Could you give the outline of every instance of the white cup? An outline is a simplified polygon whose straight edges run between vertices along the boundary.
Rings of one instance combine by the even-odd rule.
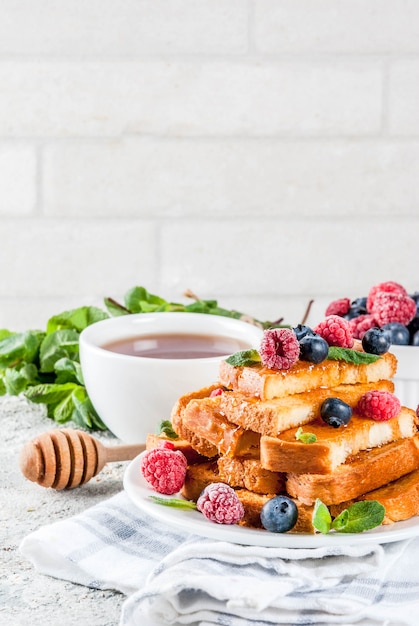
[[[99,416],[110,431],[124,442],[130,443],[145,442],[148,433],[157,433],[159,424],[164,420],[170,420],[171,411],[177,399],[182,395],[217,382],[220,361],[231,353],[215,357],[170,359],[127,355],[111,351],[103,346],[115,341],[145,335],[182,334],[220,336],[234,339],[242,346],[238,349],[259,348],[263,330],[247,322],[226,317],[204,314],[177,312],[159,312],[157,313],[130,314],[101,321],[91,325],[82,331],[79,342],[81,367],[87,392]]]

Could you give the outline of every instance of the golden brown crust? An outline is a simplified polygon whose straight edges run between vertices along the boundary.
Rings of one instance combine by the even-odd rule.
[[[197,414],[200,409],[204,411],[211,406],[215,407],[218,412],[232,422],[243,428],[271,436],[278,436],[282,431],[309,423],[319,416],[321,406],[325,399],[332,397],[339,398],[354,408],[363,394],[373,390],[394,392],[394,384],[390,381],[386,380],[373,383],[346,385],[330,388],[321,388],[289,396],[263,401],[250,397],[238,392],[226,392],[216,398],[203,398],[194,402]]]
[[[286,491],[292,496],[307,504],[313,504],[318,497],[327,505],[339,503],[349,499],[353,499],[378,488],[407,474],[419,468],[419,434],[414,437],[392,442],[383,446],[359,453],[340,466],[331,474],[299,474],[291,473],[286,475]]]
[[[332,472],[352,454],[356,454],[360,451],[379,446],[400,439],[414,436],[417,431],[417,416],[412,409],[402,407],[399,415],[385,422],[379,422],[353,415],[347,426],[334,429],[320,420],[311,423],[304,431],[314,434],[317,440],[313,443],[304,443],[296,438],[297,429],[289,429],[276,438],[265,436],[261,436],[260,447],[260,459],[263,468],[273,471],[291,473],[305,473],[324,474]]]
[[[262,469],[259,459],[248,459],[241,457],[232,457],[221,456],[218,460],[219,479],[235,488],[243,488],[253,492],[263,494],[270,493],[277,494],[285,491],[285,478],[284,474]]]
[[[373,363],[359,365],[339,360],[326,360],[319,364],[314,364],[299,360],[291,369],[277,371],[268,369],[259,364],[249,367],[233,367],[223,360],[220,366],[219,375],[220,383],[244,394],[266,400],[304,392],[323,387],[335,387],[339,385],[374,382],[392,378],[396,372],[397,366],[397,359],[393,354],[387,353]]]

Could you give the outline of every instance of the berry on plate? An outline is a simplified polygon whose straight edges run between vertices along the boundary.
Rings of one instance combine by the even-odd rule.
[[[279,370],[286,369],[290,369],[295,364],[299,357],[300,351],[300,346],[295,333],[290,329],[284,327],[279,329],[269,329],[264,331],[259,352],[264,366],[270,369],[275,369]]]
[[[244,515],[244,508],[235,491],[228,485],[224,483],[210,483],[202,492],[197,501],[197,508],[208,520],[221,524],[234,524],[241,520]]]
[[[155,491],[162,494],[171,495],[180,490],[183,485],[185,479],[187,467],[187,461],[185,456],[181,451],[160,447],[155,449],[147,451],[141,459],[140,469],[146,481],[152,486]]]
[[[330,397],[323,402],[320,410],[320,414],[323,421],[327,424],[335,428],[346,425],[349,421],[352,415],[352,408],[341,399],[334,397]]]
[[[393,393],[385,391],[374,390],[366,393],[360,398],[356,410],[362,417],[366,417],[378,421],[386,421],[398,415],[401,409],[401,405],[400,401]]]
[[[263,505],[260,516],[262,525],[265,529],[271,532],[282,533],[291,530],[296,524],[298,517],[298,508],[293,500],[286,496],[279,495],[270,499]]]

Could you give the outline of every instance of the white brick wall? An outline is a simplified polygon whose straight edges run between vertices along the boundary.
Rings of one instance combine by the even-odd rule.
[[[88,0],[2,0],[0,7],[0,283],[0,327],[15,329],[44,326],[49,315],[80,304],[101,304],[105,296],[121,297],[128,288],[139,283],[168,298],[180,301],[186,288],[267,320],[285,316],[287,322],[300,322],[309,298],[315,298],[312,316],[320,317],[328,300],[338,296],[360,297],[374,283],[388,279],[400,281],[411,291],[419,289],[419,1],[411,0]]]

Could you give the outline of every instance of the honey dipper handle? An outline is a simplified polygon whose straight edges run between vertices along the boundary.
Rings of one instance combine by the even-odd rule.
[[[138,444],[120,445],[106,447],[106,462],[122,461],[135,459],[135,457],[146,449],[146,445],[143,443]]]

